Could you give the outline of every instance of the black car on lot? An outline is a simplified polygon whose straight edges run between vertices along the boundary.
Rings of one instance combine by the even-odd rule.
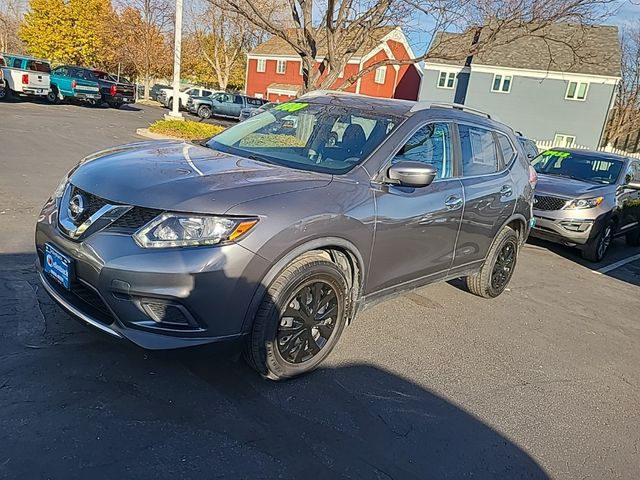
[[[103,103],[106,103],[113,108],[119,108],[125,104],[131,104],[135,103],[135,85],[123,78],[115,76],[106,72],[98,70],[91,71],[97,78]]]

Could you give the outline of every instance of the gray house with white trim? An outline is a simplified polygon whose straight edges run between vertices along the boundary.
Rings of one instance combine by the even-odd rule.
[[[503,42],[466,59],[452,60],[448,54],[439,58],[439,52],[447,52],[460,47],[460,42],[473,42],[473,33],[441,33],[436,36],[429,58],[424,64],[420,100],[461,103],[487,112],[530,138],[540,141],[552,141],[557,145],[576,145],[597,148],[601,141],[609,112],[612,107],[620,78],[620,45],[617,27],[555,24],[541,37],[524,36],[509,42]],[[468,48],[465,43],[462,52]]]

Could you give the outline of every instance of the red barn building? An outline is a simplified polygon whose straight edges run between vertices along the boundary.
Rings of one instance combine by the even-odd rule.
[[[274,37],[261,44],[248,54],[245,89],[247,95],[267,99],[271,101],[286,101],[297,97],[303,84],[302,69],[302,61],[290,45],[280,38]],[[421,71],[416,65],[386,65],[368,73],[346,89],[346,91],[377,97],[416,100],[420,89]],[[383,27],[377,29],[348,62],[333,88],[338,88],[343,82],[345,77],[351,76],[373,64],[386,59],[406,59],[413,58],[413,54],[404,34],[399,27]],[[317,60],[321,60],[324,55],[320,46]]]

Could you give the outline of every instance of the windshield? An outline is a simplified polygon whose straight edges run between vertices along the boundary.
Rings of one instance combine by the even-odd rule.
[[[271,163],[298,169],[338,174],[346,173],[368,156],[403,119],[388,115],[381,115],[359,109],[300,102],[292,102],[280,104],[224,131],[210,140],[207,144],[210,148]]]
[[[532,160],[531,164],[538,174],[555,175],[574,179],[599,184],[612,184],[616,182],[623,166],[623,161],[607,158],[600,158],[589,155],[582,155],[578,153],[552,150],[547,150]]]

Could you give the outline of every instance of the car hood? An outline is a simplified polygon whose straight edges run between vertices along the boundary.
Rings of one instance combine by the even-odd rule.
[[[536,194],[555,196],[570,198],[584,198],[602,195],[615,191],[616,185],[604,185],[596,184],[554,175],[538,174],[538,182],[536,186]]]
[[[332,175],[297,170],[273,165],[236,156],[189,143],[173,141],[157,141],[121,146],[99,152],[84,159],[70,176],[71,183],[83,190],[113,202],[165,210],[221,214],[238,204],[270,196],[326,186],[332,181]]]

